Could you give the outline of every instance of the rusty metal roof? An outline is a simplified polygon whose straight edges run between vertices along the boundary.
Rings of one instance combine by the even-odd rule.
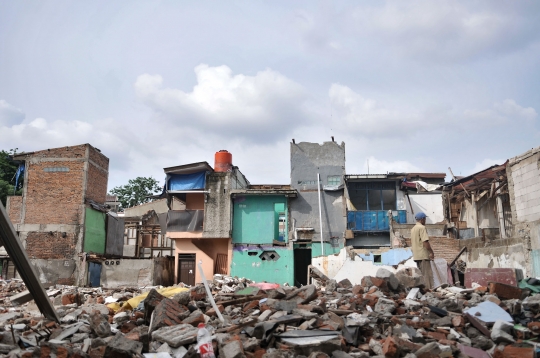
[[[454,181],[445,185],[445,186],[449,187],[453,187],[453,189],[458,191],[464,188],[467,190],[476,190],[484,188],[485,189],[489,187],[494,180],[506,180],[506,167],[508,163],[508,159],[504,164],[500,165],[494,165],[479,172],[473,174]]]

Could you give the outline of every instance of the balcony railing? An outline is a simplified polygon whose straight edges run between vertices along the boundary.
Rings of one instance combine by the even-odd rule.
[[[347,211],[347,229],[354,231],[389,231],[389,225],[388,210],[377,210],[375,211]],[[399,210],[393,212],[398,214],[393,217],[394,221],[401,224],[407,223],[406,210]]]
[[[202,232],[203,230],[204,210],[169,210],[167,217],[167,232]]]

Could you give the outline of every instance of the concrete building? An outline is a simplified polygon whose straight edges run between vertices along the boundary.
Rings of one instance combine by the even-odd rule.
[[[350,174],[345,176],[347,204],[347,229],[349,230],[347,244],[356,248],[367,248],[392,247],[393,230],[391,230],[391,226],[398,228],[400,224],[415,224],[414,213],[421,211],[428,215],[427,224],[436,224],[444,221],[440,186],[444,181],[446,173],[389,173],[387,174]]]
[[[17,154],[14,159],[24,163],[24,184],[22,196],[8,196],[7,207],[8,214],[26,249],[29,257],[34,265],[42,282],[53,284],[84,284],[86,268],[79,255],[96,240],[101,240],[105,246],[105,230],[93,232],[91,223],[105,219],[103,215],[95,213],[90,203],[105,203],[108,177],[109,159],[98,150],[89,144],[50,149]]]
[[[303,266],[297,266],[293,255],[293,243],[289,231],[291,205],[298,193],[288,185],[251,185],[247,188],[234,190],[230,193],[233,201],[233,215],[232,238],[233,249],[231,267],[231,275],[248,278],[257,281],[263,281],[293,284],[307,282],[307,264]]]
[[[193,163],[164,169],[167,176],[165,191],[169,204],[175,197],[185,203],[185,209],[178,210],[171,208],[167,215],[167,237],[175,241],[175,282],[182,282],[190,285],[202,281],[202,277],[196,265],[201,261],[204,274],[209,278],[216,273],[229,274],[232,256],[232,213],[231,190],[248,188],[249,183],[237,167],[232,167],[232,155],[229,165],[216,171],[206,162]],[[216,162],[216,167],[223,163]]]
[[[520,270],[523,276],[539,277],[540,273],[540,172],[538,164],[540,160],[540,146],[510,159],[500,165],[493,166],[467,177],[454,181],[445,190],[448,204],[446,215],[452,223],[451,234],[460,238],[460,248],[467,248],[461,258],[469,268],[506,268],[511,267]]]
[[[298,244],[301,242],[306,244],[306,248],[302,247],[295,248],[295,250],[310,250],[304,255],[314,257],[329,254],[343,246],[346,227],[346,209],[344,191],[345,159],[345,143],[339,144],[333,141],[326,142],[322,144],[305,142],[297,143],[293,141],[290,145],[291,151],[291,188],[298,191],[298,198],[291,202],[291,235]]]

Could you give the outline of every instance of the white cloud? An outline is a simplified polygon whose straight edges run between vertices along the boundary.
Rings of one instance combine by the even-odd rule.
[[[485,159],[484,159],[480,162],[476,162],[474,167],[467,176],[468,175],[473,174],[486,169],[494,165],[500,165],[504,164],[507,160],[499,159],[491,159],[487,158]]]
[[[229,67],[225,66],[212,67],[202,64],[195,68],[197,83],[190,92],[172,88],[163,88],[163,78],[159,75],[142,74],[138,77],[135,86],[136,95],[145,103],[168,118],[171,124],[201,129],[206,133],[214,133],[232,137],[241,137],[267,141],[280,137],[286,128],[292,128],[301,124],[307,119],[306,110],[307,93],[301,85],[270,69],[263,70],[252,76],[240,74],[234,75]]]
[[[25,117],[24,112],[20,109],[15,107],[4,100],[0,100],[0,128],[3,124],[5,126],[9,126],[20,123]]]
[[[420,109],[412,109],[403,106],[391,108],[372,99],[366,98],[346,86],[339,84],[332,84],[329,91],[329,95],[336,118],[339,124],[339,130],[344,133],[354,132],[363,137],[373,138],[400,137],[410,136],[419,133],[424,133],[443,128],[447,131],[459,130],[465,125],[469,130],[483,128],[488,125],[492,128],[499,126],[505,126],[520,123],[533,124],[538,116],[536,110],[531,107],[523,107],[511,99],[506,99],[501,102],[495,102],[491,108],[475,109],[460,109],[447,106],[433,106],[422,109],[421,106],[415,106]]]
[[[499,111],[501,114],[505,115],[510,118],[515,118],[524,119],[530,121],[535,120],[537,116],[537,112],[534,108],[530,107],[525,108],[517,104],[515,100],[511,99],[507,99],[502,102],[496,103],[494,105],[495,110]]]
[[[371,99],[365,98],[348,87],[340,84],[332,84],[329,91],[329,95],[332,105],[333,110],[336,112],[336,116],[346,131],[354,131],[366,135],[372,135],[391,136],[399,134],[397,128],[407,129],[406,128],[414,129],[415,125],[420,123],[420,118],[419,114],[405,110],[390,109],[378,104],[375,100]]]

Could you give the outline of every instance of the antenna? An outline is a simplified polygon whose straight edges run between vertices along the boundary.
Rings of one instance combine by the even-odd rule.
[[[369,174],[369,157],[367,160],[367,166],[368,176]]]

